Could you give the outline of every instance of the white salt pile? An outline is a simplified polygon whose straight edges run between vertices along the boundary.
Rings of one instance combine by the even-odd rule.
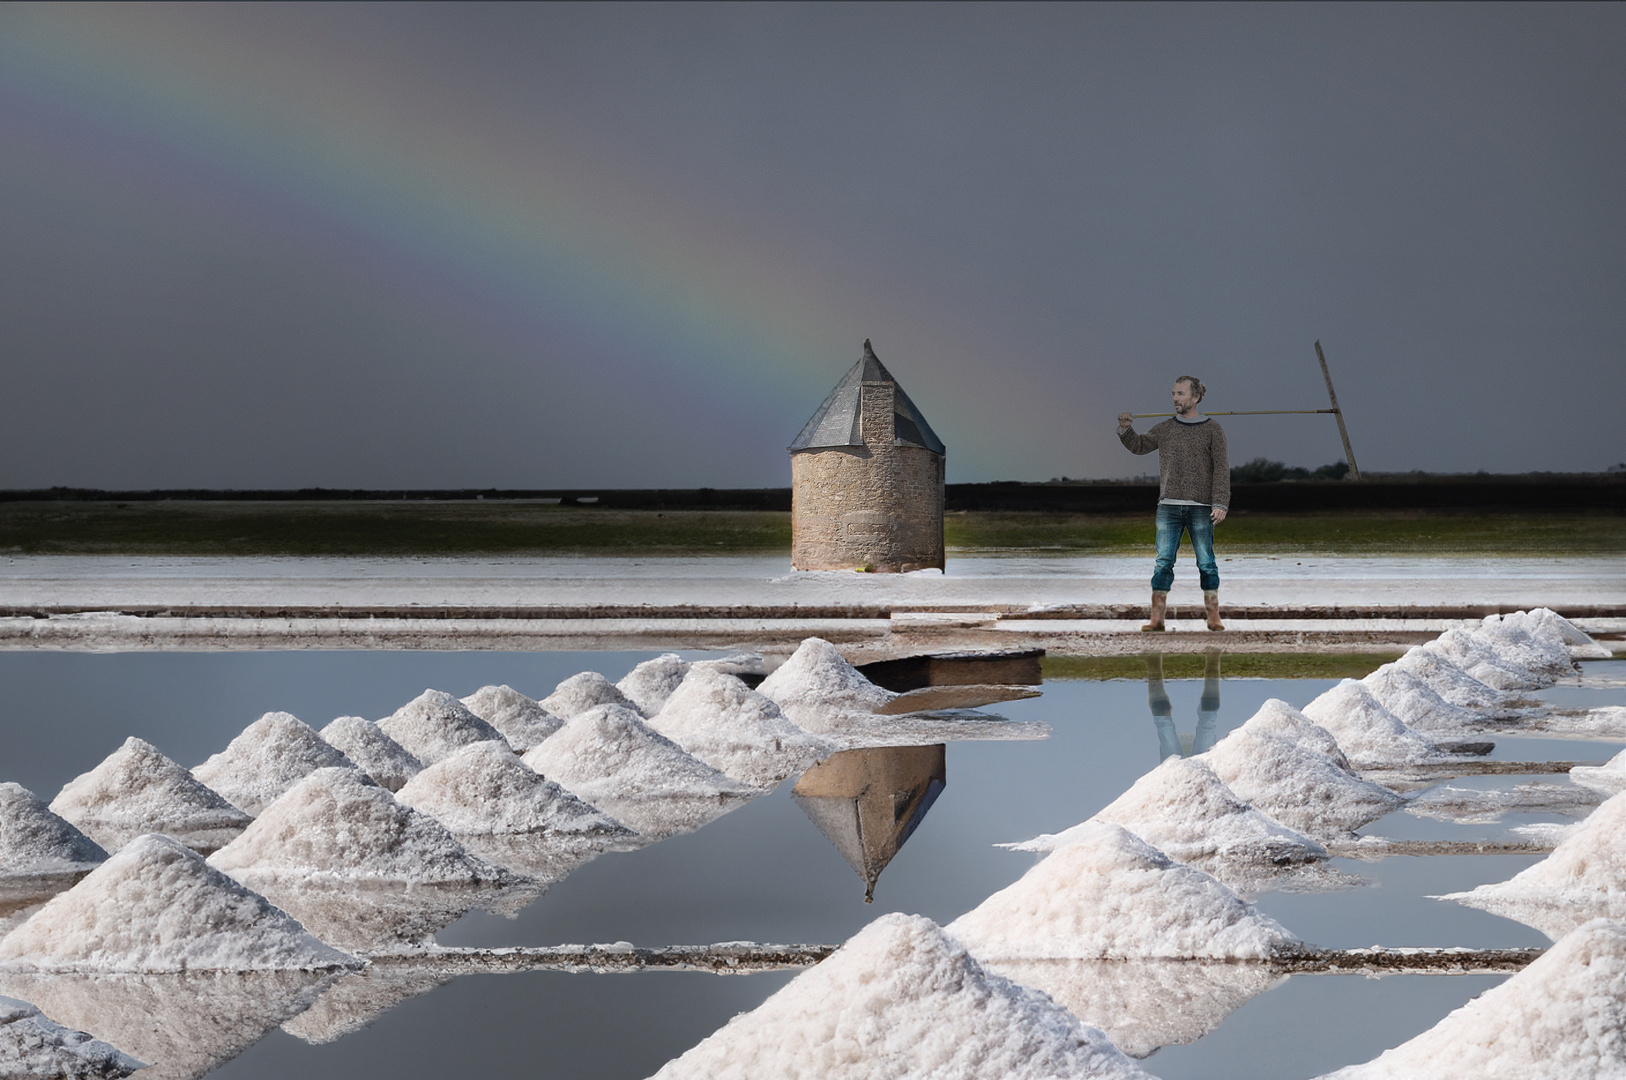
[[[1454,734],[1483,719],[1479,713],[1451,704],[1419,676],[1393,663],[1383,665],[1360,681],[1383,706],[1409,727],[1422,732]]]
[[[320,731],[321,737],[345,755],[354,764],[388,790],[397,791],[422,769],[422,763],[372,722],[356,716],[343,716],[335,719]]]
[[[1511,615],[1488,615],[1472,634],[1494,652],[1500,660],[1518,669],[1531,671],[1544,678],[1555,679],[1573,675],[1577,668],[1566,644],[1564,632],[1555,624],[1532,618],[1522,611]],[[1553,612],[1546,612],[1553,619],[1561,621]]]
[[[1608,794],[1613,794],[1626,789],[1626,751],[1621,751],[1602,766],[1576,766],[1571,768],[1569,775],[1574,782]]]
[[[335,969],[361,966],[355,959],[324,944],[270,902],[207,865],[200,855],[168,837],[151,834],[135,839],[70,890],[54,898],[24,924],[0,940],[0,967],[54,971],[117,972],[242,971]]]
[[[1355,680],[1346,679],[1315,699],[1302,710],[1305,716],[1331,733],[1353,766],[1362,769],[1444,760],[1448,756],[1433,744],[1409,728],[1383,706],[1365,685]]]
[[[1011,847],[1027,851],[1054,851],[1096,832],[1093,823],[1108,822],[1121,826],[1178,862],[1198,864],[1214,873],[1225,862],[1282,865],[1327,859],[1329,854],[1321,844],[1277,822],[1237,797],[1204,761],[1174,756],[1166,759],[1088,821],[1058,834],[1047,834]]]
[[[741,1014],[655,1075],[662,1080],[767,1077],[827,1080],[903,1080],[917,1078],[1090,1078],[1144,1080],[1148,1075],[1114,1047],[1101,1032],[1083,1024],[1043,994],[990,974],[928,918],[891,914],[870,923],[827,960],[801,974],[752,1012]]]
[[[667,653],[651,660],[641,662],[615,685],[645,717],[652,717],[658,713],[686,676],[691,665],[676,654]]]
[[[249,814],[256,815],[299,780],[320,767],[354,767],[344,753],[324,740],[317,732],[287,712],[268,712],[232,740],[226,749],[192,770],[194,777]]]
[[[427,689],[421,695],[377,723],[380,729],[425,765],[431,764],[464,746],[503,737],[496,729],[473,713],[460,701],[449,693]]]
[[[138,835],[153,832],[169,835],[205,854],[230,841],[246,827],[251,817],[196,779],[188,771],[139,738],[132,737],[94,769],[67,783],[49,806],[51,811],[66,819],[107,850],[113,852]]]
[[[582,712],[601,705],[613,705],[637,711],[638,706],[600,673],[588,671],[570,677],[558,684],[554,692],[539,704],[550,713],[568,720]]]
[[[1325,1080],[1481,1080],[1485,1078],[1517,1078],[1521,1080],[1588,1080],[1626,1075],[1626,925],[1598,920],[1577,929],[1512,978],[1470,1000],[1427,1031],[1371,1061],[1332,1072]]]
[[[564,720],[544,709],[540,703],[506,685],[489,685],[462,699],[462,704],[471,712],[497,730],[516,754],[523,754],[558,730]]]
[[[1519,626],[1536,636],[1564,646],[1577,658],[1609,658],[1612,654],[1609,649],[1601,645],[1574,624],[1548,608],[1536,608],[1526,612],[1517,612],[1506,615],[1489,617],[1486,621],[1496,619]]]
[[[1283,824],[1315,837],[1328,837],[1351,832],[1401,807],[1404,797],[1377,784],[1352,775],[1329,733],[1277,698],[1270,700],[1251,718],[1200,757],[1237,796]]]
[[[647,722],[651,728],[703,762],[742,782],[758,788],[771,788],[787,776],[802,771],[834,751],[826,743],[788,721],[772,700],[750,689],[740,679],[705,667],[694,667],[667,698],[662,709]]]
[[[1397,667],[1417,675],[1449,703],[1458,707],[1479,711],[1491,716],[1512,715],[1517,696],[1494,688],[1474,677],[1445,657],[1416,645],[1394,662]]]
[[[946,927],[982,961],[1048,958],[1073,959],[1147,958],[1266,959],[1294,951],[1300,943],[1277,922],[1259,913],[1218,880],[1197,868],[1180,864],[1119,825],[1095,820],[1075,830],[1073,842],[1044,858],[1019,879]]]
[[[31,1004],[10,997],[0,997],[0,1077],[60,1078],[64,1080],[111,1080],[125,1077],[147,1066],[109,1044],[95,1039],[85,1032],[68,1029],[50,1020]]]
[[[1612,796],[1596,809],[1545,858],[1503,882],[1481,885],[1469,891],[1438,896],[1530,925],[1555,940],[1593,918],[1626,919],[1626,792]]]
[[[818,638],[804,639],[794,654],[759,685],[758,691],[775,702],[790,720],[805,730],[820,733],[839,729],[850,722],[848,714],[871,715],[898,695],[874,684],[848,662],[831,643]]]
[[[44,802],[19,784],[0,782],[0,878],[70,875],[88,872],[107,858],[106,851],[66,820],[50,811]]]
[[[1488,643],[1467,630],[1456,629],[1445,632],[1421,647],[1445,658],[1475,678],[1494,688],[1507,691],[1537,689],[1552,685],[1553,679],[1522,667],[1502,655]]]

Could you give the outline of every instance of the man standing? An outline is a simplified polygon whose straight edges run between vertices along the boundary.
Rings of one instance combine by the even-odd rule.
[[[1204,597],[1207,628],[1221,631],[1218,595],[1219,577],[1213,549],[1213,528],[1225,519],[1231,490],[1226,439],[1218,423],[1195,412],[1207,390],[1198,378],[1184,374],[1175,381],[1172,392],[1175,417],[1155,424],[1145,436],[1134,432],[1130,413],[1120,413],[1118,434],[1123,445],[1138,456],[1159,451],[1160,497],[1156,519],[1156,555],[1149,622],[1140,629],[1147,631],[1163,631],[1168,592],[1173,585],[1176,556],[1183,533],[1191,538]]]

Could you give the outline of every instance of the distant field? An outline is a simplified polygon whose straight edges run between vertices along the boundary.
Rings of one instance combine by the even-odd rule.
[[[177,500],[165,502],[0,502],[0,550],[14,553],[248,555],[431,555],[552,553],[657,554],[727,554],[789,552],[790,518],[786,512],[615,510],[520,501],[230,502]],[[1314,552],[1356,554],[1626,554],[1626,515],[1608,512],[1559,514],[1402,511],[1305,514],[1236,513],[1218,528],[1217,541],[1227,552]],[[1146,552],[1154,540],[1151,516],[968,511],[949,514],[946,526],[949,547],[963,551],[1029,553]]]

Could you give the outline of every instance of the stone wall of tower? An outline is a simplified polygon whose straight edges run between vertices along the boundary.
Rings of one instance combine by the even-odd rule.
[[[920,446],[894,446],[894,383],[863,383],[860,428],[865,446],[804,450],[792,454],[793,508],[793,567],[804,570],[867,569],[880,572],[897,572],[944,566],[944,462],[942,456]]]

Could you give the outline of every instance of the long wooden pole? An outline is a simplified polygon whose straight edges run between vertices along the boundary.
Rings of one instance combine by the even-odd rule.
[[[1314,345],[1326,384],[1333,413],[1336,417],[1347,460],[1350,467],[1350,477],[1357,482],[1361,479],[1342,414],[1338,404],[1333,384],[1321,345],[1317,339]]]
[[[1337,409],[1312,409],[1308,410],[1275,410],[1203,412],[1199,415],[1208,416],[1257,415],[1298,414],[1325,414],[1336,413]],[[1144,418],[1167,417],[1174,415],[1172,411],[1168,413],[1146,414],[1132,414],[1133,418]]]

